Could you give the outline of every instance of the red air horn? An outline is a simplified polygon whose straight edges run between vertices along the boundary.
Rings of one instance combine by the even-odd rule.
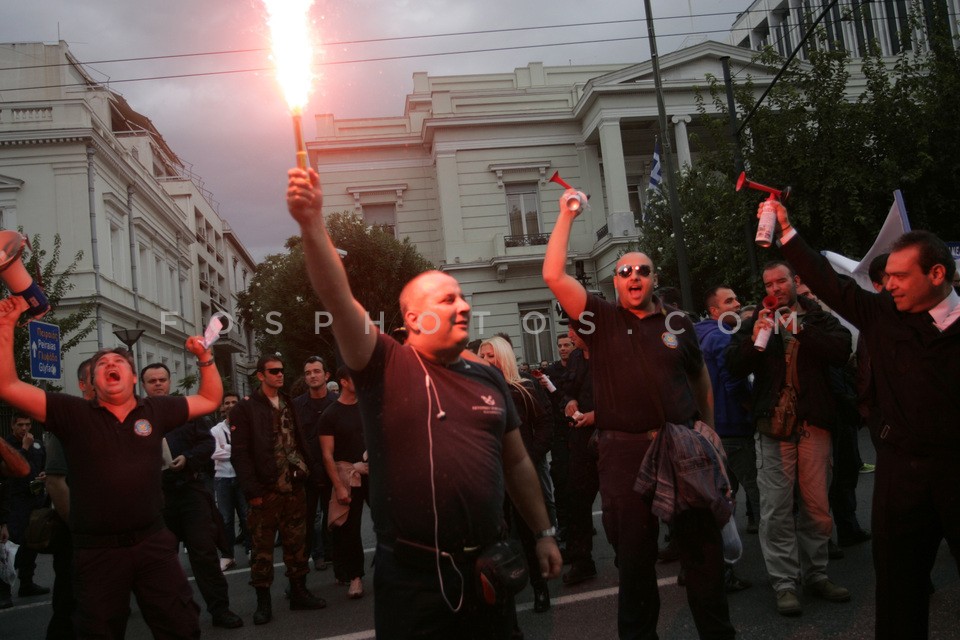
[[[759,351],[764,351],[766,348],[770,337],[772,333],[772,327],[765,327],[760,330],[754,343],[754,347]],[[771,294],[763,298],[762,305],[767,311],[772,311],[776,308],[777,302],[777,297]]]
[[[568,196],[567,205],[571,212],[578,214],[586,203],[581,195],[579,193]],[[559,172],[555,170],[555,173],[550,177],[549,181],[556,183],[566,189],[575,189],[572,186],[559,176]],[[590,195],[585,195],[588,200]]]
[[[22,262],[23,247],[30,247],[27,237],[15,231],[7,230],[0,230],[0,277],[13,294],[23,297],[29,306],[26,313],[34,318],[41,318],[50,308],[48,300],[41,287],[32,278]]]
[[[787,201],[792,189],[788,186],[780,190],[748,180],[744,171],[737,180],[736,189],[738,191],[745,186],[752,189],[769,193],[769,197],[763,203],[755,241],[757,245],[767,248],[772,245],[776,222],[776,212],[775,203],[779,201]]]

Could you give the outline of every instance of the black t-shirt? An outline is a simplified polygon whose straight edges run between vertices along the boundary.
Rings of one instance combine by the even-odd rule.
[[[71,528],[74,532],[87,535],[118,534],[144,528],[160,520],[162,504],[161,477],[162,458],[161,441],[166,433],[188,420],[187,398],[175,396],[141,398],[122,423],[109,411],[96,402],[64,394],[47,392],[46,396],[47,412],[46,429],[57,436],[62,443],[70,471]]]
[[[339,395],[329,390],[323,398],[312,398],[308,392],[294,398],[292,402],[308,448],[308,454],[313,460],[316,467],[322,474],[321,483],[327,482],[325,469],[323,465],[322,453],[319,442],[319,421],[322,414],[328,407],[336,403]]]
[[[334,436],[333,459],[337,462],[341,461],[353,463],[362,461],[366,448],[360,411],[358,403],[346,404],[335,402],[324,411],[320,418],[318,431],[320,436]]]
[[[662,403],[665,420],[682,424],[698,416],[698,408],[687,376],[699,375],[703,360],[694,328],[688,317],[681,312],[670,315],[671,309],[664,309],[656,298],[657,310],[642,319],[623,307],[588,294],[583,324],[579,332],[590,349],[590,361],[595,403],[595,420],[599,429],[632,432],[641,432],[661,428],[657,409],[650,394],[640,386],[653,383]],[[640,349],[646,358],[647,368],[640,362]]]
[[[418,357],[410,345],[400,345],[391,337],[380,335],[369,363],[363,371],[354,373],[369,456],[371,513],[378,536],[386,540],[396,536],[434,546],[434,517],[433,496],[436,495],[440,549],[487,544],[498,536],[503,518],[504,484],[502,466],[502,440],[505,432],[517,428],[520,422],[503,377],[494,368],[475,362],[460,361],[446,367]]]

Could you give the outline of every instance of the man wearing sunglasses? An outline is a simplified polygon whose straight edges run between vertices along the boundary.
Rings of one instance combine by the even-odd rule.
[[[557,577],[562,562],[534,468],[518,431],[519,419],[503,377],[490,366],[460,357],[469,341],[470,308],[456,279],[439,271],[423,272],[405,285],[398,300],[408,337],[404,345],[378,331],[360,302],[354,298],[345,270],[324,225],[319,177],[314,170],[290,169],[287,196],[288,210],[300,226],[308,275],[322,305],[332,316],[332,326],[339,350],[355,384],[369,458],[370,504],[378,542],[374,567],[374,609],[376,638],[509,638],[511,630],[510,595],[479,589],[484,566],[480,556],[502,537],[504,489],[537,538],[536,551],[543,577]]]
[[[258,605],[252,620],[258,625],[268,623],[272,618],[271,588],[274,572],[273,564],[274,544],[278,530],[283,549],[283,558],[290,584],[290,610],[320,609],[326,606],[325,601],[313,595],[306,587],[306,576],[309,570],[306,542],[307,513],[306,492],[310,477],[319,473],[318,462],[312,459],[292,401],[282,390],[284,383],[284,366],[279,356],[267,354],[257,359],[256,374],[261,386],[250,397],[234,406],[229,416],[230,428],[233,433],[231,459],[243,492],[248,501],[248,529],[251,539],[251,584],[256,590]]]
[[[620,581],[618,623],[620,638],[655,637],[660,604],[655,566],[659,523],[645,500],[633,489],[643,458],[665,421],[692,426],[696,419],[713,424],[713,400],[709,375],[703,360],[694,328],[685,314],[667,311],[654,293],[658,281],[651,259],[638,251],[620,256],[613,275],[617,304],[588,293],[581,283],[566,272],[567,248],[576,212],[570,209],[567,202],[581,194],[569,189],[560,199],[560,213],[548,243],[543,268],[544,279],[569,317],[580,321],[580,334],[591,350],[594,381],[595,420],[599,435],[599,476],[605,533],[616,551]],[[712,515],[704,509],[689,509],[675,517],[672,536],[679,543],[681,563],[685,571],[688,602],[701,638],[726,639],[734,637],[723,582],[723,562],[720,529]]]

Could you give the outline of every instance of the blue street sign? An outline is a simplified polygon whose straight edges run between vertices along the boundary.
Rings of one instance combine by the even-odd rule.
[[[32,379],[51,380],[61,379],[60,328],[56,325],[32,320],[28,325],[29,331],[29,342],[31,369],[31,375]]]

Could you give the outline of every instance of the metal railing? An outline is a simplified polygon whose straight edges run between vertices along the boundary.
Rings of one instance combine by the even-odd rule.
[[[549,239],[549,234],[544,234],[515,235],[505,236],[504,241],[505,247],[509,248],[513,247],[536,246],[546,245]]]

